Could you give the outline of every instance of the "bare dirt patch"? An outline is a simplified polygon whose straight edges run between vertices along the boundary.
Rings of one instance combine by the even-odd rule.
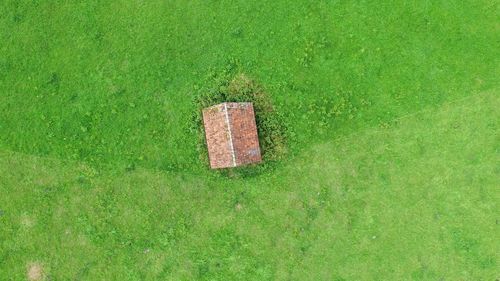
[[[40,263],[34,262],[36,263],[30,263],[27,267],[27,274],[28,280],[33,281],[38,281],[43,280],[44,276],[44,272],[43,267]]]
[[[22,226],[26,228],[30,228],[34,226],[35,222],[31,217],[26,214],[22,214],[24,215],[21,215],[20,222]]]
[[[243,209],[243,205],[241,203],[237,203],[235,207],[236,212],[237,211],[241,211]]]

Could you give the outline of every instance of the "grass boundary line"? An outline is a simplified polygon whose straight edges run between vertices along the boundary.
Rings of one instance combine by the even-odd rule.
[[[52,156],[43,156],[21,152],[13,150],[0,148],[0,154],[15,154],[39,160],[45,161],[49,161],[60,162],[69,164],[77,166],[80,165],[86,166],[91,168],[95,168],[85,161],[81,161],[61,158]],[[373,134],[380,132],[384,130],[373,126],[366,129],[358,131],[333,139],[329,141],[320,143],[313,146],[320,146],[327,143],[336,143],[347,140],[347,139],[360,134],[370,132]],[[490,95],[498,89],[491,89],[470,95],[466,97],[452,101],[447,102],[437,107],[440,108],[465,102],[465,101],[476,98],[478,96],[483,96]],[[397,122],[413,116],[419,115],[426,112],[432,111],[436,109],[435,107],[427,107],[418,111],[393,119],[387,122]],[[159,170],[148,168],[142,167],[140,168],[150,171],[154,171],[158,172]],[[114,165],[108,163],[102,167],[108,168]],[[305,149],[298,153],[299,156],[304,153],[308,149]],[[166,171],[159,171],[165,173],[173,173]],[[107,171],[108,169],[104,170]]]
[[[417,111],[398,117],[387,122],[388,123],[393,123],[398,122],[411,117],[423,114],[423,113],[441,109],[445,107],[462,103],[470,99],[474,99],[478,96],[486,96],[491,94],[497,90],[495,89],[491,89],[489,90],[480,92],[480,93],[473,94],[463,98],[447,102],[442,104],[438,107],[427,107]],[[364,129],[366,130],[361,130],[344,135],[345,136],[340,136],[329,141],[319,143],[319,145],[326,143],[333,142],[338,142],[367,132],[373,134],[381,132],[386,129],[382,129],[375,126],[374,126]]]

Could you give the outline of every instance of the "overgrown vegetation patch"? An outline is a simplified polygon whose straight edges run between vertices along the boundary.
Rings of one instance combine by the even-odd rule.
[[[208,156],[202,118],[202,109],[214,105],[225,102],[252,102],[254,107],[256,121],[263,162],[257,166],[253,165],[233,169],[223,172],[233,176],[253,174],[268,168],[286,155],[287,150],[288,132],[285,118],[281,112],[274,106],[271,98],[267,93],[264,87],[259,84],[248,75],[238,71],[233,71],[231,67],[222,72],[217,74],[212,73],[206,80],[203,87],[198,87],[195,96],[192,129],[197,135],[198,139],[198,149],[200,154],[200,158],[204,163],[208,163]]]

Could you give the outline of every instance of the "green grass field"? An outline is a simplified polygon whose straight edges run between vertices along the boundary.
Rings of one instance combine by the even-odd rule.
[[[498,2],[487,0],[443,1],[229,1],[225,0],[101,1],[0,0],[0,280],[440,280],[496,280],[500,278],[499,206],[500,200],[500,114]],[[192,130],[196,96],[209,77],[225,71],[242,72],[264,87],[287,128],[287,153],[281,158],[239,174],[211,172],[200,156],[198,135]]]

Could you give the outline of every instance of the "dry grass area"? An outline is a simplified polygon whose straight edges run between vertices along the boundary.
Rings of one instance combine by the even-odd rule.
[[[27,271],[26,274],[29,281],[40,281],[44,280],[45,275],[44,274],[44,269],[41,263],[36,262],[32,262],[34,263],[30,263],[27,267]]]

